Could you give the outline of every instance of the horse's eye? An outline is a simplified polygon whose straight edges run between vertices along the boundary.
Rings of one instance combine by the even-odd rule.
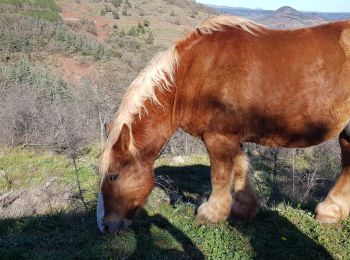
[[[110,181],[114,181],[117,180],[117,179],[119,175],[117,174],[113,175],[110,175],[109,178]]]

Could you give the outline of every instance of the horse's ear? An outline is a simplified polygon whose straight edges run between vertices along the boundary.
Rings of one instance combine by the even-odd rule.
[[[123,124],[119,137],[117,141],[113,146],[113,149],[118,151],[125,152],[129,151],[129,145],[131,140],[130,131],[129,127],[125,124]]]

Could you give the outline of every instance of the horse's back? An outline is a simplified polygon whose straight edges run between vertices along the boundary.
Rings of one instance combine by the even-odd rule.
[[[179,106],[182,111],[183,128],[198,135],[206,131],[215,131],[236,134],[244,141],[250,141],[273,146],[305,146],[319,143],[325,140],[336,137],[345,126],[350,118],[350,60],[350,22],[338,22],[310,28],[284,31],[264,29],[254,34],[239,29],[229,28],[224,31],[196,37],[187,49],[181,50],[181,65],[178,73],[183,77],[177,94],[182,96],[183,103]]]

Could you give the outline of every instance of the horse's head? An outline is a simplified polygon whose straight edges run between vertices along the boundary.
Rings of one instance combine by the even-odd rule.
[[[133,216],[136,212],[145,202],[154,185],[154,179],[152,165],[144,163],[140,160],[138,156],[131,152],[129,146],[131,141],[130,130],[126,125],[123,125],[118,140],[113,144],[107,145],[102,153],[101,164],[106,164],[105,170],[101,172],[101,182],[100,191],[97,208],[97,218],[98,226],[101,232],[107,232],[114,233],[127,228],[131,224]]]

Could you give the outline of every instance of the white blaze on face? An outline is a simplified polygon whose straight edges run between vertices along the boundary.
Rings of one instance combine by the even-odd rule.
[[[98,227],[101,232],[105,232],[105,229],[103,221],[104,221],[104,212],[105,214],[104,205],[103,194],[100,192],[98,195],[97,212],[97,223]]]

